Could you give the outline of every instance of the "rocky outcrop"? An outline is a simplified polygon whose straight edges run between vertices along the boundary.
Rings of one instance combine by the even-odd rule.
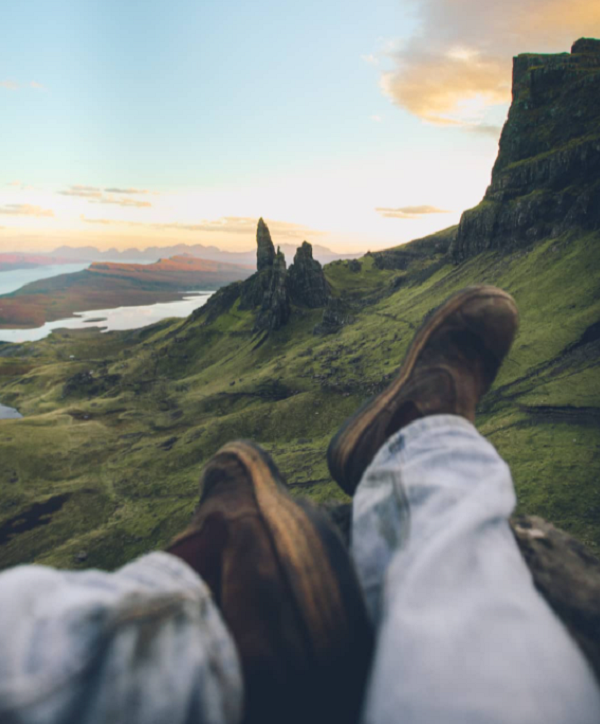
[[[285,258],[282,252],[278,249],[277,253],[269,270],[269,276],[268,285],[264,293],[259,313],[255,323],[254,331],[274,331],[286,324],[290,316],[291,310],[287,282],[287,275]]]
[[[568,534],[538,516],[521,516],[511,520],[511,526],[522,555],[530,570],[535,585],[561,620],[582,649],[600,682],[600,561],[587,550],[585,546]]]
[[[316,335],[325,335],[337,333],[344,325],[352,323],[353,319],[345,303],[342,299],[335,297],[329,297],[323,313],[322,321],[314,327],[313,333]]]
[[[487,249],[513,250],[541,239],[560,235],[573,229],[587,230],[600,229],[600,40],[582,38],[573,45],[571,53],[552,55],[523,54],[515,58],[513,68],[513,101],[501,136],[498,156],[492,172],[492,181],[481,204],[463,214],[456,238],[451,246],[451,254],[457,263]]]
[[[245,281],[220,289],[206,304],[191,316],[192,321],[202,316],[207,324],[212,322],[221,314],[230,310],[235,302],[239,300],[238,307],[241,311],[257,310],[253,331],[256,333],[275,331],[287,323],[292,311],[292,303],[297,306],[312,308],[325,307],[329,297],[328,285],[321,264],[313,258],[312,246],[306,241],[297,249],[293,264],[287,269],[284,255],[279,248],[275,251],[268,227],[262,218],[258,221],[257,234],[257,271]],[[335,321],[340,315],[330,310],[325,325],[326,330],[335,325]]]
[[[321,264],[313,258],[312,245],[305,241],[297,249],[293,262],[288,271],[288,286],[290,298],[293,304],[303,307],[316,308],[325,306],[329,295],[328,285]]]
[[[257,270],[260,271],[271,268],[275,259],[275,250],[268,227],[261,216],[258,222],[257,233]]]

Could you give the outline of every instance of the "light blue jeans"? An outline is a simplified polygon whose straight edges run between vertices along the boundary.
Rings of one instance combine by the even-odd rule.
[[[516,502],[510,470],[492,446],[463,418],[443,414],[414,422],[388,440],[364,475],[354,497],[352,551],[377,630],[376,654],[363,717],[365,724],[584,724],[600,723],[600,689],[586,660],[557,617],[536,590],[507,522]]]
[[[354,498],[352,550],[379,637],[363,717],[365,724],[500,724],[597,724],[600,720],[600,690],[586,661],[560,622],[535,589],[507,524],[515,499],[510,472],[493,447],[464,419],[452,416],[434,416],[413,423],[388,441],[364,475]],[[205,585],[185,563],[165,553],[151,553],[114,573],[57,571],[37,566],[18,567],[0,575],[0,723],[5,724],[111,723],[234,724],[240,720],[243,704],[243,686],[236,650]]]

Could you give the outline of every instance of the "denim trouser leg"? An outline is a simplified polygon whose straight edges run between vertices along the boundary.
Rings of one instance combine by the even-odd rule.
[[[205,584],[182,560],[162,552],[146,555],[113,573],[94,570],[77,572],[61,571],[39,566],[20,566],[0,574],[0,723],[5,724],[148,724],[237,724],[241,718],[243,690],[240,665],[235,647]]]
[[[493,447],[463,418],[443,414],[413,422],[385,444],[363,477],[354,498],[352,550],[378,631],[377,648],[363,718],[369,724],[434,724],[561,724],[598,723],[600,719],[600,690],[585,659],[557,617],[536,590],[507,523],[516,501],[510,471]]]

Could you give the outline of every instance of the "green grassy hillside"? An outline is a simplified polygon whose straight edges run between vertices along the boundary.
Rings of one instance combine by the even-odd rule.
[[[360,272],[347,262],[336,262],[324,268],[333,292],[344,300],[352,321],[332,336],[313,335],[323,310],[294,309],[289,325],[267,337],[253,335],[254,313],[233,307],[209,323],[207,312],[131,333],[59,332],[39,343],[0,346],[0,401],[18,407],[24,419],[0,421],[0,567],[32,561],[69,567],[86,566],[114,567],[147,550],[163,546],[187,521],[198,499],[197,481],[202,464],[226,441],[239,437],[255,439],[272,453],[295,492],[322,501],[345,498],[329,477],[324,457],[328,442],[340,423],[367,397],[384,387],[396,370],[423,315],[461,287],[480,282],[497,284],[515,295],[521,311],[521,328],[512,351],[479,413],[478,427],[495,444],[512,467],[522,512],[539,514],[575,534],[592,549],[600,550],[600,284],[600,234],[552,238],[508,256],[489,251],[455,267],[440,253],[417,254],[400,270],[387,268],[372,254],[362,258]]]

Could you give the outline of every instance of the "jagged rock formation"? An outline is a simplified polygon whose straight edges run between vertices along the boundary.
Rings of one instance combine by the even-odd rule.
[[[272,331],[278,329],[288,322],[291,312],[290,301],[288,292],[286,264],[284,254],[278,249],[271,267],[267,270],[269,275],[267,287],[264,292],[260,310],[255,323],[254,331]]]
[[[221,314],[227,311],[239,300],[239,310],[258,310],[254,327],[255,332],[277,330],[288,321],[291,312],[287,281],[286,259],[281,251],[275,252],[268,228],[262,218],[258,221],[257,236],[257,272],[244,281],[232,284],[219,290],[205,305],[194,312],[190,318],[191,322],[203,316],[206,324],[212,322]]]
[[[461,261],[487,249],[515,249],[545,238],[560,235],[572,229],[589,230],[600,228],[600,40],[582,39],[574,44],[570,53],[554,55],[522,54],[513,60],[513,101],[501,136],[499,152],[492,174],[492,181],[481,204],[463,214],[456,239],[450,248],[454,261]]]
[[[240,310],[257,310],[253,332],[267,332],[277,330],[287,323],[292,311],[291,304],[311,308],[325,307],[329,298],[329,291],[321,264],[313,259],[312,246],[306,241],[297,249],[293,264],[287,269],[284,255],[279,248],[275,251],[269,230],[263,219],[259,218],[257,230],[257,271],[246,280],[221,289],[202,307],[192,314],[192,321],[202,317],[209,323],[228,310],[238,301]]]
[[[297,249],[293,262],[288,271],[288,286],[290,298],[294,305],[311,308],[325,307],[329,294],[328,285],[321,264],[313,258],[312,245],[305,241]]]
[[[275,250],[268,227],[261,216],[258,222],[257,233],[257,270],[260,271],[271,268],[275,259]]]

